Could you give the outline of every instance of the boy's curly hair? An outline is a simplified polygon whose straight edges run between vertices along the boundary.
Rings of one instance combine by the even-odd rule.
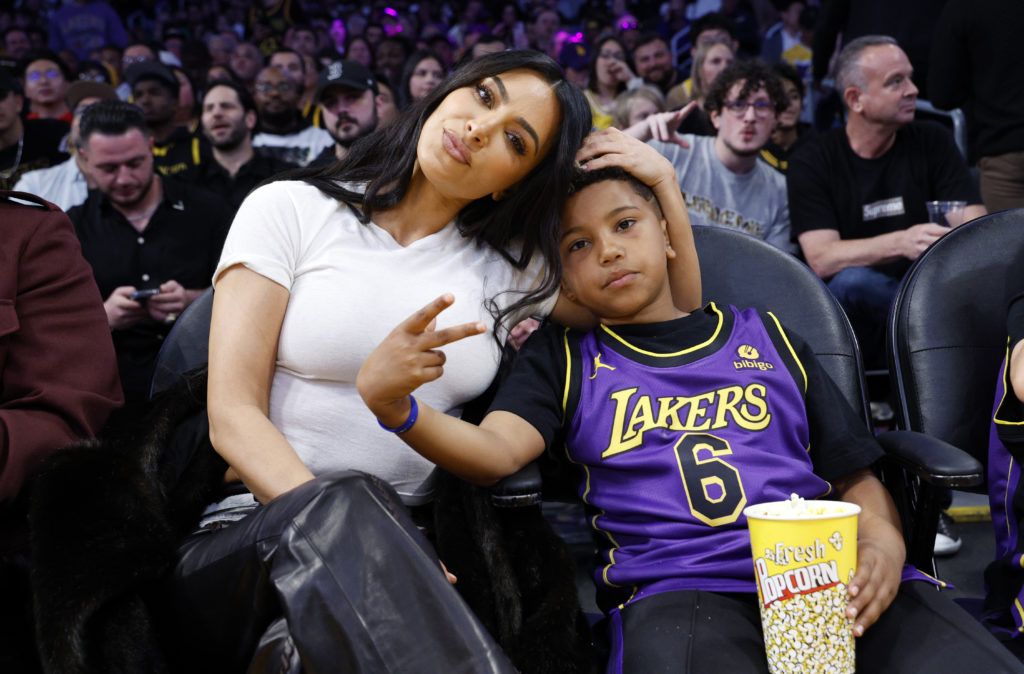
[[[573,173],[571,180],[569,194],[570,196],[594,184],[605,181],[613,180],[627,183],[635,193],[651,204],[660,217],[661,213],[660,205],[655,197],[654,191],[648,186],[619,166],[612,166],[594,170],[587,170],[580,168]]]

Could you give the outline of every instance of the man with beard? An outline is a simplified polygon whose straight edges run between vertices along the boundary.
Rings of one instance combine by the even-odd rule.
[[[634,72],[646,83],[658,87],[664,96],[676,84],[677,74],[673,64],[671,52],[665,39],[656,33],[649,33],[640,37],[633,52]]]
[[[133,105],[117,100],[104,100],[90,106],[82,115],[79,133],[81,155],[98,188],[91,190],[85,203],[70,210],[69,215],[100,290],[112,334],[127,405],[133,406],[146,400],[158,350],[176,318],[210,283],[232,215],[221,198],[154,173],[153,140],[143,114]]]
[[[376,104],[378,89],[374,76],[366,67],[356,61],[345,60],[333,62],[320,73],[317,90],[317,99],[321,106],[323,123],[326,129],[335,142],[334,146],[323,151],[315,160],[316,165],[330,164],[345,157],[351,144],[375,130],[378,123]]]
[[[163,176],[178,175],[201,163],[208,153],[201,145],[199,138],[191,134],[187,128],[176,123],[175,119],[178,109],[178,98],[180,83],[170,68],[157,61],[143,61],[128,68],[125,75],[132,88],[133,101],[141,109],[152,139],[156,170]]]
[[[629,131],[645,140],[657,133],[657,139],[647,141],[671,161],[676,171],[691,223],[732,228],[745,232],[788,252],[795,252],[795,246],[791,241],[790,224],[785,177],[758,159],[760,151],[769,140],[777,122],[777,115],[788,106],[781,81],[770,67],[758,61],[735,62],[721,72],[706,95],[705,108],[718,135],[712,137],[668,132],[668,137],[656,129],[675,129],[684,113],[679,111],[650,116],[643,124],[632,127]]]
[[[212,161],[206,161],[187,174],[186,179],[225,198],[235,211],[250,190],[267,178],[296,166],[256,152],[252,145],[252,135],[258,121],[255,101],[244,86],[234,81],[220,80],[210,84],[204,97],[201,118],[201,132],[212,148]]]
[[[322,127],[319,123],[319,113],[315,104],[317,74],[315,69],[311,74],[309,64],[303,55],[287,47],[282,47],[273,53],[269,58],[268,65],[279,69],[299,84],[299,99],[296,105],[300,110],[302,117],[308,120],[315,126]]]
[[[260,152],[297,165],[306,166],[322,152],[333,145],[333,140],[325,130],[315,127],[302,118],[298,105],[302,84],[277,67],[270,66],[261,70],[256,79],[256,90],[255,99],[259,113],[260,123],[252,143]]]

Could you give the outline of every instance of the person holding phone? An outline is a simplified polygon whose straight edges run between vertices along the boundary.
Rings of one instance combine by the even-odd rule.
[[[155,174],[153,166],[153,138],[139,109],[118,100],[104,100],[88,108],[82,115],[79,132],[81,157],[97,185],[85,202],[68,212],[101,292],[118,359],[119,372],[129,412],[148,398],[156,354],[175,319],[209,284],[232,214],[225,202],[202,190],[188,189],[173,179]]]

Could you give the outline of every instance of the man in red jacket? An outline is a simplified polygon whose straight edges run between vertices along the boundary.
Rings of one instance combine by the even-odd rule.
[[[82,256],[80,246],[67,216],[52,204],[29,194],[0,191],[0,396],[0,559],[18,545],[14,535],[18,497],[40,462],[53,451],[80,439],[94,436],[122,400],[112,341],[101,299],[89,265]]]
[[[52,204],[27,193],[0,191],[0,597],[0,671],[29,671],[36,668],[28,573],[28,488],[41,462],[61,447],[97,434],[112,411],[123,403],[113,346],[98,288],[67,216]]]

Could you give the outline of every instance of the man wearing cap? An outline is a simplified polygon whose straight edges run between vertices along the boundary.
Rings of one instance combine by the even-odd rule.
[[[258,131],[253,140],[253,145],[262,153],[305,167],[334,143],[328,131],[312,126],[309,121],[302,118],[298,105],[302,84],[280,68],[270,66],[260,71],[257,77],[255,99],[260,117]]]
[[[208,151],[201,143],[198,137],[190,134],[188,129],[175,123],[180,85],[173,72],[159,61],[147,60],[132,65],[126,72],[126,78],[131,85],[133,101],[142,111],[154,141],[153,151],[156,169],[163,177],[181,174],[200,164],[208,155]]]
[[[575,42],[565,42],[559,54],[559,63],[563,68],[568,79],[584,90],[589,86],[590,60],[586,47],[581,43]]]
[[[19,179],[20,175],[29,171],[54,165],[65,160],[68,155],[61,150],[62,141],[69,129],[69,123],[54,119],[22,119],[21,114],[24,102],[20,84],[11,72],[0,66],[0,189],[9,189]]]
[[[321,72],[318,80],[317,97],[321,107],[324,126],[334,141],[334,145],[324,150],[313,163],[317,165],[329,164],[345,157],[351,144],[374,131],[378,126],[377,104],[378,86],[372,73],[359,62],[348,60],[332,62]]]
[[[67,146],[72,155],[69,159],[54,166],[28,172],[22,175],[14,187],[15,191],[32,193],[56,205],[65,211],[86,201],[88,189],[96,186],[86,173],[84,163],[80,154],[76,150],[79,142],[78,135],[81,116],[85,109],[99,100],[117,98],[116,91],[107,83],[83,80],[71,84],[66,93],[66,102],[73,115]]]
[[[212,148],[212,158],[183,175],[186,179],[225,198],[236,210],[249,192],[265,179],[296,166],[276,158],[255,152],[252,143],[252,136],[258,120],[255,102],[244,85],[231,80],[219,80],[210,84],[204,97],[201,116],[201,132]]]

